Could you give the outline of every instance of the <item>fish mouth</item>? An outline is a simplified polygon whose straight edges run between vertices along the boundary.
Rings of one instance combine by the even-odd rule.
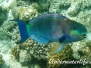
[[[82,34],[83,38],[86,38],[88,36],[86,34]]]

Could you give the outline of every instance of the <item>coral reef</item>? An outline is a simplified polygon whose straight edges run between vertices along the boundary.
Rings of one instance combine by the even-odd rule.
[[[20,7],[17,13],[17,14],[19,18],[20,19],[26,21],[27,21],[35,17],[36,15],[37,17],[37,13],[36,9],[35,9],[32,7],[27,8],[29,7]]]
[[[40,44],[32,39],[29,39],[25,42],[21,44],[15,44],[20,40],[20,36],[18,27],[16,22],[10,21],[11,20],[16,19],[20,19],[24,21],[27,21],[43,13],[53,12],[57,12],[65,16],[70,19],[81,23],[85,25],[89,33],[91,33],[91,28],[90,30],[91,24],[91,8],[90,10],[91,5],[91,1],[89,0],[0,0],[0,54],[3,56],[0,56],[0,68],[63,68],[61,67],[65,68],[69,67],[71,68],[71,65],[63,64],[62,65],[58,64],[49,64],[49,60],[51,59],[58,60],[56,59],[63,60],[76,60],[85,59],[85,57],[87,61],[91,61],[91,44],[91,40],[85,39],[84,40],[79,42],[75,42],[71,44],[67,44],[63,50],[59,53],[56,54],[55,51],[58,44],[59,43],[51,43],[44,45]],[[72,67],[75,68],[90,68],[91,66],[91,65],[87,65],[83,66],[81,65],[77,66],[73,64]],[[3,58],[3,63],[2,61]]]
[[[12,54],[16,57],[14,58],[19,59],[20,55],[21,57],[20,53],[22,53],[22,51],[26,50],[27,52],[26,53],[30,54],[30,58],[31,60],[31,55],[35,58],[40,59],[38,60],[43,59],[44,59],[48,58],[49,54],[48,53],[51,47],[52,47],[52,43],[50,43],[47,45],[43,45],[38,43],[31,39],[28,39],[27,41],[21,44],[16,46],[13,48],[12,49]],[[25,56],[25,58],[26,58],[26,57]]]
[[[64,68],[68,68],[66,67],[70,65],[64,64],[59,64],[61,63],[57,61],[65,61],[63,60],[69,61],[73,59],[72,54],[73,53],[71,48],[70,45],[66,45],[63,50],[59,53],[55,53],[55,46],[59,45],[56,43],[55,42],[54,46],[50,51],[50,55],[48,59],[48,68],[61,68],[59,67]],[[53,50],[54,50],[54,51],[53,52]]]
[[[70,7],[71,3],[70,0],[65,0],[67,1],[63,0],[59,1],[61,0],[53,0],[50,4],[49,12],[60,12],[58,13],[66,14],[66,10]]]
[[[7,0],[9,1],[5,0],[0,0],[0,6],[2,9],[3,10],[9,10],[12,6],[13,8],[13,4],[14,5],[16,0]]]
[[[90,54],[91,50],[91,44],[87,43],[86,42],[86,46],[78,50],[78,54],[80,55],[80,59],[85,59],[89,62],[91,62],[91,58],[90,60],[91,56],[91,52]]]
[[[2,55],[0,53],[0,66],[3,62]]]
[[[74,16],[78,14],[79,14],[80,11],[79,11],[81,7],[81,3],[74,3],[76,4],[73,3],[70,8],[68,8],[67,14],[70,16]]]
[[[40,6],[41,10],[41,13],[46,12],[48,12],[50,6],[50,2],[52,2],[52,0],[51,1],[49,0],[32,0],[30,1],[36,3]]]

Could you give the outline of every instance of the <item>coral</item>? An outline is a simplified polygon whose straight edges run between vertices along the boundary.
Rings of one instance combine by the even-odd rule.
[[[86,45],[86,42],[83,42],[86,40],[81,40],[83,41],[75,42],[74,42],[71,48],[73,49],[73,54],[72,54],[74,59],[78,60],[81,59],[81,55],[77,52],[80,50],[84,51],[83,50],[83,49]],[[75,48],[75,49],[74,50],[74,48]]]
[[[79,55],[81,56],[80,59],[85,59],[90,62],[91,62],[91,58],[90,60],[91,56],[91,44],[87,43],[86,42],[86,46],[78,50]]]
[[[31,6],[39,12],[42,12],[42,7],[37,3],[33,3]]]
[[[18,62],[22,64],[22,66],[27,66],[32,67],[30,66],[35,67],[36,67],[35,64],[39,64],[39,67],[43,66],[43,64],[46,64],[46,59],[48,58],[49,54],[48,53],[50,49],[52,46],[51,45],[53,44],[50,43],[46,45],[43,45],[36,42],[32,39],[29,38],[27,41],[21,44],[18,44],[11,49],[13,50],[11,50],[13,55]],[[31,64],[31,65],[28,64],[32,63]],[[18,39],[17,42],[19,41]],[[43,62],[42,64],[40,63]]]
[[[49,11],[50,2],[47,0],[38,0],[38,4],[40,5],[42,9],[41,8],[42,12]]]
[[[37,4],[35,4],[38,8],[36,9],[40,8],[39,9],[41,8],[41,13],[46,12],[50,11],[49,10],[50,4],[50,0],[33,0],[29,1]],[[52,0],[51,1],[52,3]],[[40,7],[39,8],[39,6],[40,6]]]
[[[13,4],[14,5],[16,0],[7,0],[9,1],[5,0],[0,0],[0,8],[2,8],[2,10],[9,10],[12,6],[13,8]]]
[[[69,16],[73,16],[77,15],[80,11],[81,5],[81,3],[74,3],[76,4],[73,3],[70,8],[69,7],[67,12]]]
[[[71,2],[68,1],[70,0],[65,0],[67,1],[63,0],[59,1],[61,0],[53,0],[53,2],[50,1],[50,5],[49,12],[58,12],[62,14],[66,14],[66,10],[70,7],[71,3]]]
[[[35,9],[31,7],[27,8],[29,7],[20,7],[17,13],[18,16],[19,14],[18,18],[19,16],[19,19],[26,21],[31,19],[35,17],[37,14],[37,13],[36,9]]]
[[[29,60],[30,62],[32,58],[31,54],[30,54],[25,50],[20,50],[19,59],[19,61],[23,66],[28,64]]]
[[[58,60],[63,61],[64,60],[69,61],[73,59],[72,54],[73,53],[71,48],[70,45],[66,45],[62,51],[58,53],[55,53],[55,49],[57,49],[55,47],[59,45],[57,44],[56,42],[54,46],[50,51],[50,55],[48,59],[48,68],[65,68],[70,65],[64,64],[60,64],[58,61]]]
[[[17,59],[21,56],[19,56],[21,49],[22,51],[22,49],[27,51],[28,53],[29,54],[38,59],[44,59],[48,58],[49,54],[48,55],[49,49],[50,49],[52,44],[50,43],[46,45],[43,45],[38,43],[31,39],[28,39],[27,41],[21,44],[16,46],[12,49],[12,53],[16,58]],[[31,56],[30,57],[31,59]]]
[[[74,59],[79,60],[80,60],[81,56],[79,55],[78,50],[77,52],[73,52],[73,55],[72,55]]]
[[[19,62],[19,55],[20,49],[19,45],[17,46],[13,48],[12,47],[12,51],[11,49],[12,53],[16,59],[18,59]]]
[[[0,66],[3,62],[2,55],[0,53]]]
[[[6,40],[10,40],[11,38],[11,36],[6,33],[6,32],[1,29],[0,32],[0,41]]]
[[[14,43],[20,40],[20,36],[18,27],[16,22],[10,21],[11,20],[16,19],[20,19],[24,21],[27,21],[39,15],[40,14],[50,12],[58,12],[63,15],[70,19],[81,23],[85,25],[88,31],[89,32],[91,33],[91,13],[91,8],[90,10],[91,5],[91,1],[89,0],[0,0],[0,53],[2,56],[2,59],[1,56],[0,59],[0,63],[3,63],[1,68],[36,68],[56,68],[69,67],[71,68],[70,65],[62,64],[63,65],[57,64],[50,64],[48,63],[50,59],[58,60],[56,59],[63,60],[73,60],[71,59],[78,60],[87,58],[87,61],[91,61],[91,40],[86,39],[83,41],[77,42],[70,45],[72,46],[66,45],[65,48],[59,53],[55,54],[55,51],[58,44],[56,43],[51,43],[44,45],[40,44],[32,39],[29,39],[25,42],[21,44]],[[74,65],[71,67],[75,68],[79,67],[80,68],[89,68],[91,67],[90,65],[86,66],[79,65],[79,66]],[[3,59],[4,63],[1,62],[3,57]],[[52,47],[53,45],[53,49]],[[46,64],[47,62],[47,66]]]

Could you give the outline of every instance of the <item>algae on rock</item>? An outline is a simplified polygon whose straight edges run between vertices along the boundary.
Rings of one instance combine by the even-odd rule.
[[[0,66],[3,62],[2,55],[0,53]]]
[[[54,45],[52,49],[50,50],[50,54],[48,60],[47,58],[48,64],[48,68],[61,68],[59,67],[64,68],[65,68],[70,65],[66,64],[61,64],[60,61],[71,61],[73,59],[72,54],[73,52],[70,46],[71,45],[66,45],[61,52],[57,53],[55,53],[56,49],[55,47],[59,45],[56,43],[54,43]]]

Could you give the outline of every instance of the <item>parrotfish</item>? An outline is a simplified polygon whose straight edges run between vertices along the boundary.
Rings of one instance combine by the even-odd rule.
[[[50,42],[58,42],[61,44],[58,46],[58,50],[57,48],[56,53],[60,52],[66,44],[67,43],[76,42],[81,40],[85,38],[86,38],[87,30],[84,25],[75,21],[69,19],[62,15],[58,13],[47,13],[49,14],[44,14],[36,17],[28,21],[30,22],[26,23],[20,20],[13,20],[16,21],[18,24],[21,38],[20,42],[16,42],[19,44],[24,42],[30,37],[37,41],[38,42],[44,44],[46,44]]]

